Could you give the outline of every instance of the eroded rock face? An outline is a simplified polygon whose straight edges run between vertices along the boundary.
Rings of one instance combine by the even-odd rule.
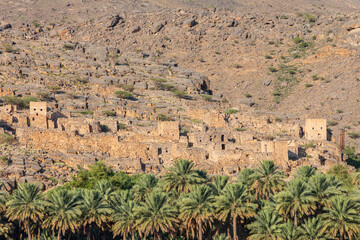
[[[348,33],[347,40],[351,45],[358,47],[360,46],[360,25],[359,28],[357,28],[353,30],[352,30]]]

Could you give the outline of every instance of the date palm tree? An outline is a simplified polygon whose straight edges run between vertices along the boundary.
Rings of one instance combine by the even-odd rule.
[[[254,170],[253,169],[245,168],[246,169],[242,169],[239,173],[239,175],[237,181],[237,182],[246,186],[250,190],[253,186],[254,182],[256,179],[257,175],[256,175]]]
[[[17,188],[9,198],[8,202],[6,203],[7,211],[6,216],[11,220],[16,220],[24,224],[29,240],[33,239],[32,238],[31,229],[31,223],[36,223],[42,220],[44,213],[44,201],[43,196],[39,185],[35,184],[24,183]]]
[[[311,177],[308,182],[309,190],[311,193],[316,199],[316,203],[318,208],[321,209],[324,207],[328,207],[330,199],[333,197],[343,193],[346,190],[342,187],[342,183],[333,176],[328,176],[324,174],[320,173]]]
[[[285,218],[290,217],[294,219],[295,226],[298,226],[298,221],[302,216],[306,216],[314,213],[316,208],[315,201],[316,199],[307,188],[305,183],[300,179],[294,179],[288,183],[286,190],[279,193],[275,196],[276,200],[278,204],[276,208],[280,214],[284,216]]]
[[[230,184],[225,187],[220,196],[216,197],[216,201],[215,204],[218,215],[219,220],[225,221],[229,218],[233,219],[232,220],[233,228],[233,238],[234,240],[238,239],[237,230],[237,222],[239,218],[242,222],[245,218],[253,217],[255,215],[255,211],[257,206],[256,204],[250,202],[252,199],[245,186],[241,184]]]
[[[184,192],[189,192],[193,187],[193,185],[198,184],[204,182],[204,180],[199,173],[199,172],[194,169],[194,163],[184,159],[179,159],[170,169],[170,171],[165,174],[164,179],[164,190],[168,192],[174,190],[181,193]]]
[[[211,179],[211,182],[209,186],[210,186],[213,191],[214,195],[218,196],[222,193],[221,192],[227,184],[229,180],[229,177],[227,176],[218,175]]]
[[[130,199],[130,195],[128,190],[124,190],[120,192],[115,192],[110,198],[110,205],[112,209],[112,215],[114,222],[112,229],[114,236],[122,235],[124,240],[126,240],[127,237],[131,232],[132,240],[136,239],[135,238],[136,222],[137,217],[135,211],[136,203]]]
[[[212,223],[214,215],[214,209],[215,211],[214,205],[215,199],[210,187],[203,185],[199,186],[195,186],[194,189],[183,197],[180,203],[180,213],[179,217],[185,224],[188,229],[192,227],[194,222],[197,226],[198,234],[198,239],[201,240],[203,239],[203,229],[207,223]]]
[[[102,196],[102,197],[105,201],[109,201],[109,199],[114,190],[110,181],[106,179],[103,179],[96,182],[95,183],[93,187],[93,189],[99,192]]]
[[[83,190],[82,193],[81,205],[80,205],[82,213],[82,223],[87,233],[87,240],[91,240],[92,235],[94,227],[96,226],[102,229],[104,224],[105,224],[110,220],[109,216],[111,212],[109,205],[104,201],[103,196],[99,191],[93,190]]]
[[[282,239],[282,226],[283,220],[276,210],[272,208],[268,207],[258,213],[258,216],[257,216],[255,221],[248,225],[248,227],[250,230],[250,234],[249,240],[278,240]]]
[[[255,171],[256,177],[256,179],[254,183],[254,187],[256,190],[256,200],[258,196],[265,198],[269,201],[270,195],[271,195],[276,193],[282,190],[285,184],[283,180],[285,177],[284,173],[280,170],[278,166],[276,166],[274,162],[269,160],[264,160],[266,161],[262,161]]]
[[[144,201],[145,197],[153,191],[157,186],[158,180],[154,175],[150,175],[146,174],[141,177],[133,187],[132,189],[134,200],[140,202],[140,201]]]
[[[340,195],[333,198],[329,201],[329,207],[324,207],[325,213],[321,215],[324,222],[324,226],[323,231],[327,232],[329,236],[339,236],[340,240],[347,239],[351,239],[357,236],[360,232],[360,225],[359,206],[350,198],[344,195]]]
[[[314,217],[304,221],[304,222],[299,228],[299,240],[324,240],[329,239],[323,231],[322,232],[323,226],[323,222],[321,219]]]
[[[60,240],[62,235],[67,231],[75,232],[75,231],[79,225],[78,222],[81,211],[79,205],[79,195],[71,191],[66,189],[62,189],[51,192],[47,197],[47,200],[45,204],[46,208],[46,217],[43,223],[45,227],[49,227],[53,230],[51,231],[58,230],[57,240]]]
[[[304,165],[305,166],[301,166],[296,169],[295,177],[303,179],[305,181],[309,180],[309,178],[315,175],[317,170],[313,167],[312,166]]]
[[[155,192],[146,197],[145,202],[140,204],[135,210],[137,227],[139,232],[146,237],[150,234],[154,234],[154,239],[161,240],[161,233],[166,233],[171,231],[175,231],[175,228],[178,222],[177,217],[178,213],[176,207],[170,204],[169,204],[167,196],[163,193]]]
[[[294,225],[292,221],[287,221],[284,225],[283,223],[281,230],[282,230],[281,237],[282,240],[294,240],[299,238],[299,232],[298,228]]]

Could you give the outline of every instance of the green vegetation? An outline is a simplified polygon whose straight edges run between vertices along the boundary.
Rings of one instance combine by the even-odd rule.
[[[135,89],[133,85],[123,84],[119,84],[119,87],[126,91],[131,92]]]
[[[327,123],[328,126],[336,126],[338,123],[339,122],[335,121],[328,120]]]
[[[117,92],[116,90],[114,94],[116,95],[116,97],[123,99],[132,99],[133,97],[133,95],[129,92],[118,90]]]
[[[275,92],[273,92],[273,96],[275,97],[274,102],[279,103],[281,99],[287,96],[291,93],[293,87],[297,84],[298,84],[299,80],[296,75],[300,72],[297,66],[291,65],[280,64],[278,67],[275,72],[274,72],[277,78],[274,83],[275,83]]]
[[[225,112],[225,114],[230,115],[230,114],[234,114],[239,112],[239,110],[235,109],[227,109]]]
[[[187,94],[185,91],[175,90],[174,89],[173,93],[176,97],[181,99],[182,97],[183,99],[187,98],[188,95]]]
[[[118,123],[117,126],[118,129],[121,130],[126,130],[127,129],[127,125],[123,123]]]
[[[65,50],[74,50],[74,45],[70,44],[64,44],[63,47]]]
[[[305,19],[306,20],[310,23],[315,23],[316,21],[316,17],[309,13],[306,13],[303,15]]]
[[[73,111],[73,113],[76,113],[84,115],[93,115],[93,111],[87,110],[82,110],[78,111]]]
[[[248,130],[245,128],[235,128],[236,131],[242,132]]]
[[[14,138],[13,136],[7,133],[1,133],[0,136],[0,145],[4,145],[2,144],[7,145],[13,143],[15,139]]]
[[[30,104],[30,102],[37,102],[39,101],[36,97],[28,95],[27,95],[23,97],[13,96],[7,96],[3,97],[4,102],[7,104],[15,105],[20,108],[29,108]]]
[[[159,114],[157,118],[157,120],[162,121],[173,121],[175,120],[171,117],[164,114]]]
[[[303,145],[301,145],[299,146],[305,149],[314,148],[315,146],[313,142],[309,142],[311,143],[307,143]]]
[[[249,93],[245,93],[244,96],[247,98],[251,98],[253,96]]]
[[[200,96],[206,101],[210,101],[209,102],[212,100],[212,96],[210,95],[201,94]]]
[[[351,138],[355,139],[360,138],[360,133],[353,132],[350,132],[346,134]]]
[[[104,110],[103,113],[107,116],[113,117],[116,116],[116,112],[115,112],[111,110]]]
[[[41,234],[40,239],[97,239],[101,236],[111,239],[175,239],[207,239],[225,240],[234,239],[247,239],[251,240],[268,239],[358,239],[360,234],[359,199],[360,173],[350,175],[347,168],[336,164],[326,173],[321,173],[311,166],[300,166],[289,182],[285,180],[286,174],[271,161],[263,161],[255,169],[244,169],[240,171],[238,177],[230,180],[227,176],[208,176],[204,170],[196,169],[193,162],[180,159],[169,169],[161,179],[149,174],[129,175],[123,172],[116,172],[100,161],[87,169],[80,168],[71,181],[46,192],[42,191],[40,185],[27,183],[21,184],[11,194],[5,191],[0,192],[1,216],[0,235],[5,239],[15,239],[20,235],[32,239]]]

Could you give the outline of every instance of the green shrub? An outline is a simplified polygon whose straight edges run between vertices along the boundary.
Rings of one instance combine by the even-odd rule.
[[[314,148],[315,146],[313,142],[309,142],[311,143],[307,143],[303,145],[301,145],[299,146],[305,149]]]
[[[235,128],[236,131],[242,132],[248,130],[245,128]]]
[[[65,50],[73,50],[74,49],[74,45],[70,44],[64,44],[63,47]]]
[[[46,92],[38,92],[37,95],[38,96],[40,100],[49,100],[50,98],[50,93]]]
[[[309,88],[313,86],[313,84],[307,83],[305,85],[306,88]]]
[[[116,112],[115,112],[111,110],[104,110],[103,113],[107,116],[112,117],[116,116]]]
[[[163,78],[157,78],[153,77],[149,79],[157,83],[163,83],[167,82],[167,80]]]
[[[304,16],[305,19],[310,23],[315,23],[316,21],[316,17],[309,13],[305,13]]]
[[[316,75],[313,75],[311,76],[313,80],[318,80],[319,79],[318,75],[314,74]]]
[[[299,37],[295,37],[294,39],[293,37],[293,41],[295,44],[299,44],[305,41],[304,40],[304,39]]]
[[[0,145],[4,145],[2,144],[7,145],[13,143],[15,140],[13,136],[7,133],[1,133],[0,136]]]
[[[10,161],[9,158],[8,158],[5,156],[0,156],[0,164],[4,165],[8,165]]]
[[[133,95],[129,92],[118,90],[119,91],[115,91],[116,98],[117,97],[123,99],[129,99],[133,98]]]
[[[269,71],[273,73],[278,71],[277,68],[273,67],[269,67],[269,69],[268,67]]]
[[[347,133],[348,136],[353,139],[357,139],[360,138],[360,133],[352,132]]]
[[[265,59],[273,59],[273,57],[271,55],[267,54],[265,55]]]
[[[227,109],[225,112],[225,114],[229,114],[228,115],[237,113],[240,111],[236,109]]]
[[[156,88],[157,90],[170,91],[175,91],[176,89],[174,85],[170,84],[163,83],[159,82],[156,82]]]
[[[21,98],[17,96],[7,96],[3,97],[4,102],[8,104],[15,105],[20,108],[29,108],[30,104],[30,102],[37,102],[39,101],[36,97],[27,95]]]
[[[110,132],[111,131],[109,127],[106,125],[102,125],[100,126],[101,128],[101,132]]]
[[[175,90],[174,89],[173,94],[178,98],[186,98],[187,97],[187,93],[185,91]]]
[[[246,98],[251,98],[253,96],[249,93],[246,93],[244,94]]]
[[[82,110],[78,111],[74,111],[73,113],[78,113],[84,115],[93,115],[93,111],[87,110]]]
[[[164,114],[159,114],[157,118],[157,120],[162,121],[174,121],[174,119]]]
[[[211,101],[212,100],[212,96],[210,95],[201,94],[200,96],[206,101]]]
[[[135,89],[133,85],[123,84],[119,84],[119,87],[125,90],[126,91],[131,92]]]
[[[117,126],[118,129],[121,130],[126,130],[127,129],[127,125],[123,123],[118,123]]]
[[[336,121],[329,121],[331,120],[327,121],[327,125],[330,126],[335,126],[339,123]]]

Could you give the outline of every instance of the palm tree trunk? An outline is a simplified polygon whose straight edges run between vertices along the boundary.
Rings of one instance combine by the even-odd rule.
[[[28,237],[29,240],[32,240],[32,237],[30,227],[30,222],[28,219],[26,222],[26,229]]]
[[[296,212],[295,210],[294,217],[294,224],[297,228],[298,222],[298,221]]]
[[[59,229],[57,239],[58,240],[62,239],[61,238],[61,230]]]
[[[132,240],[135,240],[135,234],[133,229],[131,233],[132,235]]]
[[[91,227],[89,224],[87,234],[87,240],[91,240]]]
[[[199,229],[199,240],[202,240],[202,236],[203,238],[202,233],[203,235],[202,230],[202,222],[200,219],[198,222],[199,227],[198,225]]]
[[[236,225],[237,216],[234,216],[233,219],[233,239],[236,240],[237,240],[237,223]]]
[[[126,240],[127,239],[126,234],[123,234],[123,240]]]

